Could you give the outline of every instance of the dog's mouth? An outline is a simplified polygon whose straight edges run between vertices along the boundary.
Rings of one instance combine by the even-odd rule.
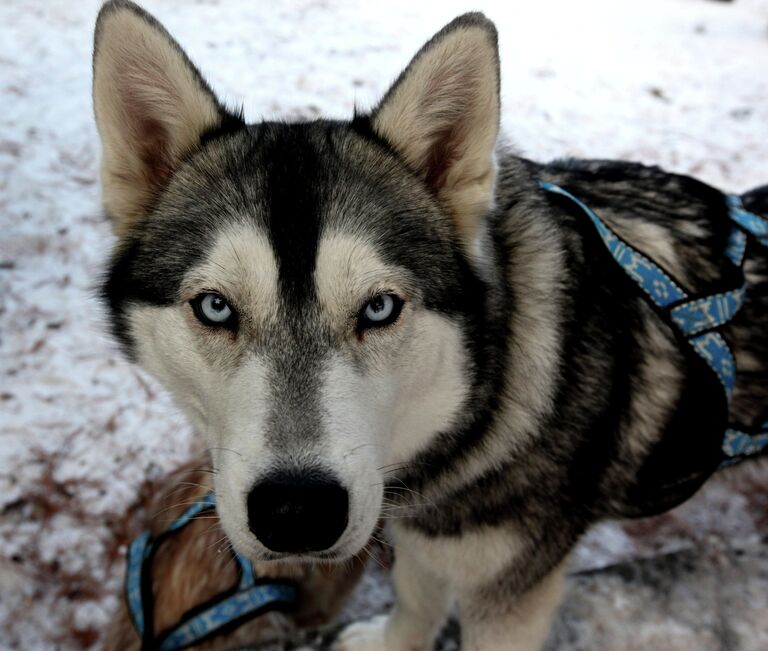
[[[342,563],[347,561],[356,554],[347,555],[331,551],[309,552],[298,554],[294,554],[266,551],[260,553],[256,560],[267,562],[283,562],[299,564],[327,563],[331,564]]]
[[[236,534],[228,536],[235,550],[251,560],[257,562],[279,562],[293,564],[303,564],[324,563],[331,564],[344,563],[359,555],[369,542],[374,532],[367,536],[358,536],[354,530],[346,533],[329,549],[311,550],[275,551],[265,546],[259,539],[252,535],[241,536]]]

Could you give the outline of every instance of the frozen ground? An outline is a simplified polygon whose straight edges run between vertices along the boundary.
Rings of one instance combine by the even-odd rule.
[[[185,424],[153,381],[122,361],[106,338],[93,289],[112,238],[99,210],[96,143],[89,98],[91,30],[99,2],[63,0],[3,0],[0,9],[0,347],[0,649],[80,649],[96,643],[115,603],[126,533],[126,514],[166,471],[187,458],[192,443]],[[159,16],[205,70],[215,88],[231,103],[245,103],[247,117],[349,116],[354,104],[370,106],[425,38],[458,12],[482,7],[497,22],[501,35],[506,136],[529,156],[541,159],[563,155],[634,158],[698,176],[727,190],[743,190],[768,181],[768,0],[738,0],[734,4],[692,0],[546,0],[492,3],[445,0],[434,6],[409,0],[370,3],[315,0],[300,2],[158,0],[144,4]],[[764,651],[768,648],[768,464],[726,472],[685,507],[656,520],[600,526],[577,551],[571,588],[551,643],[551,651],[719,650]],[[381,608],[388,594],[374,576],[353,605],[359,611]]]

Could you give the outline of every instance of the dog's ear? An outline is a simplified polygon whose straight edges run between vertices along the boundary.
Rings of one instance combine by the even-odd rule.
[[[155,196],[168,182],[183,158],[199,146],[202,135],[231,119],[197,70],[176,42],[154,18],[132,3],[124,0],[115,0],[102,7],[97,20],[94,40],[93,95],[96,121],[102,144],[102,181],[104,205],[118,234],[125,234],[146,212]]]
[[[454,20],[433,37],[417,54],[372,114],[372,128],[399,153],[413,170],[423,178],[453,217],[461,235],[470,239],[483,215],[492,206],[496,172],[495,149],[499,126],[499,66],[496,28],[481,13],[468,13]]]

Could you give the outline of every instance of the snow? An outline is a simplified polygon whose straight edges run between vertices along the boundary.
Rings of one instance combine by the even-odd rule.
[[[7,0],[0,4],[0,307],[4,325],[0,333],[0,648],[75,650],[97,643],[117,599],[130,508],[170,469],[187,459],[195,444],[183,419],[158,384],[124,361],[108,336],[95,290],[112,238],[99,206],[98,149],[90,102],[91,31],[99,3],[93,0]],[[191,4],[160,0],[144,3],[178,38],[228,104],[244,104],[247,118],[348,117],[355,106],[371,107],[421,44],[444,23],[465,10],[482,9],[498,24],[502,59],[505,136],[523,153],[538,160],[565,155],[630,158],[695,175],[726,190],[742,191],[768,180],[768,0],[741,0],[732,4],[697,0],[484,2],[474,1],[360,3],[347,0],[293,0],[279,3],[202,0]],[[575,556],[574,570],[605,568],[634,559],[681,553],[713,538],[753,552],[767,535],[766,503],[754,495],[767,492],[768,465],[730,470],[684,508],[649,523],[602,524],[587,539]],[[351,608],[359,614],[380,608],[390,595],[374,575]],[[736,614],[735,628],[756,639],[766,635],[767,619]]]

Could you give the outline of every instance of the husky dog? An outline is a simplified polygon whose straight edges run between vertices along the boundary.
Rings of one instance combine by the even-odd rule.
[[[537,650],[544,640],[560,594],[568,553],[588,526],[600,518],[658,513],[687,499],[719,465],[727,411],[722,390],[703,360],[692,354],[610,257],[579,209],[540,188],[538,178],[562,185],[591,206],[625,240],[661,265],[692,293],[707,292],[723,274],[728,215],[723,193],[690,178],[624,162],[570,161],[541,165],[499,150],[499,66],[495,26],[480,14],[466,14],[451,22],[424,46],[371,113],[346,121],[244,123],[242,116],[225,108],[175,41],[153,18],[128,1],[115,1],[103,7],[96,25],[93,90],[97,125],[101,137],[104,205],[119,239],[103,289],[115,335],[127,354],[164,383],[211,446],[221,524],[238,551],[257,561],[347,560],[363,548],[382,514],[390,516],[397,604],[391,615],[348,627],[337,642],[340,650],[416,651],[428,647],[450,604],[458,607],[465,650]],[[761,247],[750,247],[747,264],[748,297],[736,320],[724,330],[739,367],[730,417],[756,425],[768,417],[768,261]],[[750,210],[768,209],[768,190],[742,197]]]

